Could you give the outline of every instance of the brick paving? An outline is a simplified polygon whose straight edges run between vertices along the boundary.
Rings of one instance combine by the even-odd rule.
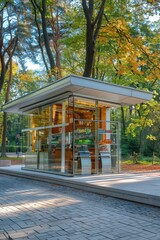
[[[151,240],[149,239],[160,240],[160,208],[126,201],[96,194],[73,189],[72,188],[21,178],[4,175],[0,175],[0,240],[57,240],[115,240],[119,239],[126,240]]]

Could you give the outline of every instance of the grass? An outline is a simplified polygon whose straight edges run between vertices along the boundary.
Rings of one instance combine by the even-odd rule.
[[[125,164],[138,164],[147,165],[156,164],[160,164],[160,158],[159,158],[155,156],[154,159],[151,157],[140,157],[137,159],[137,163],[134,163],[133,158],[132,158],[125,160],[122,159],[122,163]]]
[[[122,163],[125,164],[136,164],[147,165],[156,164],[160,164],[160,161],[153,161],[155,162],[150,161],[140,160],[139,162],[139,159],[137,163],[132,162],[134,161],[132,160],[122,160]]]
[[[15,157],[0,157],[0,160],[23,160],[23,157],[18,157],[18,159],[15,155]]]

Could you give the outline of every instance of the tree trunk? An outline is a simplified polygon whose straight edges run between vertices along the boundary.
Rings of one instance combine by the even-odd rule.
[[[7,122],[7,114],[5,111],[3,114],[3,129],[2,140],[2,144],[1,157],[6,157],[6,136]]]
[[[3,26],[3,11],[0,15],[0,93],[1,93],[3,86],[5,77],[5,73],[6,71],[4,59],[3,48],[3,30],[2,32]]]
[[[56,80],[60,79],[61,78],[62,78],[61,64],[61,60],[59,48],[60,31],[59,21],[58,8],[57,6],[56,17],[54,20],[53,15],[52,13],[51,16],[51,23],[53,35],[53,44],[55,52],[56,68],[57,68],[56,75]]]
[[[12,35],[11,26],[11,21],[8,15],[4,17],[8,19],[8,30],[7,39],[4,38],[4,35],[3,30],[6,30],[3,27],[4,21],[5,23],[3,16],[3,11],[6,13],[4,9],[7,5],[9,2],[8,0],[6,4],[5,4],[3,9],[1,9],[0,14],[0,93],[2,89],[4,84],[6,72],[7,72],[9,65],[10,67],[9,79],[8,81],[7,90],[5,99],[5,103],[9,101],[9,97],[10,89],[12,78],[12,58],[16,48],[18,41],[18,39],[16,35],[15,34],[16,31],[14,31],[14,35]],[[6,156],[6,139],[7,119],[7,113],[4,113],[3,118],[3,124],[2,143],[2,151],[1,155],[4,156]],[[8,40],[8,43],[7,43],[3,39]]]
[[[38,43],[41,51],[42,57],[46,70],[49,71],[48,66],[46,61],[45,56],[42,45],[41,40],[41,33],[39,24],[37,20],[37,10],[36,6],[32,0],[31,2],[33,6],[34,12],[34,14],[35,18],[34,16],[36,27],[37,25],[38,37]]]
[[[5,76],[5,66],[3,56],[0,56],[1,62],[1,68],[0,81],[0,94],[1,92],[3,87]]]
[[[91,75],[94,59],[95,51],[95,42],[93,37],[94,33],[94,27],[91,23],[90,26],[88,23],[87,27],[86,44],[86,62],[84,70],[84,72],[83,76],[88,77],[92,76]]]
[[[41,14],[42,22],[42,26],[44,41],[45,46],[47,54],[50,64],[51,72],[54,69],[55,65],[54,57],[53,56],[50,46],[48,34],[47,29],[46,18],[45,14],[46,16],[46,0],[43,0],[42,3],[42,9]]]
[[[55,75],[54,73],[55,63],[54,59],[50,46],[49,35],[48,37],[47,26],[46,15],[47,11],[46,6],[47,5],[46,0],[43,0],[39,2],[40,1],[35,0],[31,0],[31,2],[35,10],[35,6],[36,7],[41,15],[42,25],[42,29],[44,41],[44,44],[48,58],[50,66],[50,69],[51,75]],[[39,32],[39,29],[38,30]],[[44,58],[43,59],[44,61]]]
[[[84,13],[86,18],[86,58],[83,76],[88,77],[90,77],[92,73],[93,63],[94,63],[95,49],[96,42],[100,28],[104,11],[104,7],[106,2],[106,0],[102,0],[100,6],[98,11],[97,9],[97,13],[95,16],[94,7],[94,0],[90,0],[87,6],[87,0],[82,0],[82,4]]]
[[[7,123],[7,114],[5,111],[3,114],[3,126],[2,141],[2,150],[1,155],[2,157],[6,157],[6,139]],[[9,100],[9,97],[11,85],[12,79],[12,57],[10,60],[10,68],[9,77],[6,93],[5,102],[6,104]]]
[[[140,130],[139,137],[139,154],[142,155],[142,142],[143,144],[142,140],[142,136],[143,130]]]
[[[126,130],[125,123],[125,118],[124,113],[124,109],[121,105],[121,109],[122,123],[122,128],[124,135]]]

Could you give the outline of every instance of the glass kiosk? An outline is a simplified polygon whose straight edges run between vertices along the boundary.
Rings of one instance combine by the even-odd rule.
[[[29,170],[50,172],[55,174],[73,176],[77,174],[95,174],[112,172],[117,173],[120,171],[120,131],[118,122],[112,122],[110,118],[110,112],[116,108],[122,106],[126,106],[140,103],[148,101],[152,98],[152,93],[124,86],[109,83],[104,81],[73,75],[69,75],[59,80],[45,86],[31,93],[7,103],[3,107],[4,111],[23,115],[22,130],[22,150],[25,157],[24,168]],[[85,145],[88,149],[82,152],[78,149]],[[77,154],[77,148],[79,151]]]
[[[109,121],[110,119],[110,110],[108,107],[108,103],[91,99],[88,99],[80,97],[70,96],[69,98],[61,100],[56,103],[29,111],[28,116],[24,116],[24,121],[29,126],[22,130],[23,136],[23,142],[24,148],[26,145],[31,146],[30,153],[25,152],[25,168],[51,172],[68,175],[85,174],[90,175],[103,173],[118,172],[119,168],[119,141],[118,143],[119,136],[118,123]],[[114,164],[112,163],[112,159],[114,159]]]

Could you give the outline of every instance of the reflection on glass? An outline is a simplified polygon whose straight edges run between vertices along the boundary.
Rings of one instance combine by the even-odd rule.
[[[26,126],[23,132],[23,151],[25,154],[25,168],[34,169],[62,174],[92,174],[113,172],[117,172],[119,168],[119,135],[118,124],[115,122],[110,122],[108,104],[100,101],[91,100],[76,96],[64,99],[49,106],[46,106],[35,109],[28,112],[29,116],[24,116],[24,126]]]

